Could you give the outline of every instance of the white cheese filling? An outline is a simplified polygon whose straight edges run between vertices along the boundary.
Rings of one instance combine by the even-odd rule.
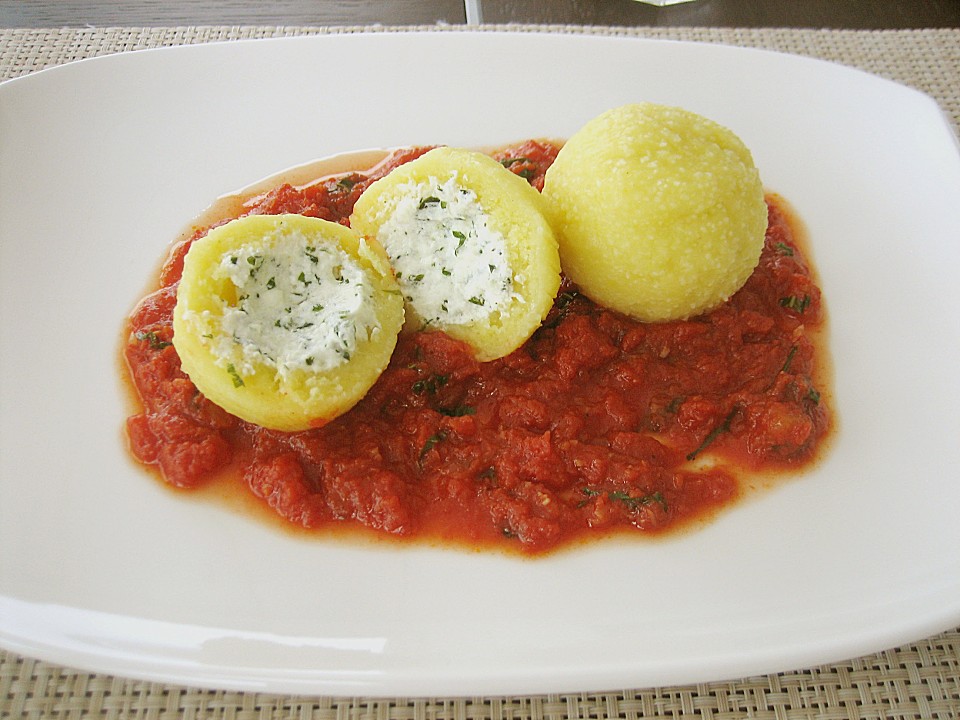
[[[490,225],[490,219],[473,191],[459,186],[456,173],[443,183],[432,177],[426,182],[409,182],[378,231],[377,238],[388,254],[405,298],[426,325],[460,325],[482,320],[495,312],[504,313],[514,296],[513,277],[504,236]]]
[[[214,274],[216,280],[229,279],[236,291],[235,301],[222,300],[221,328],[204,336],[219,365],[244,376],[253,374],[259,364],[275,368],[278,379],[287,380],[293,371],[326,371],[349,361],[361,339],[369,339],[379,330],[374,301],[374,290],[358,262],[341,248],[314,242],[299,231],[279,230],[270,243],[244,245],[224,255]]]

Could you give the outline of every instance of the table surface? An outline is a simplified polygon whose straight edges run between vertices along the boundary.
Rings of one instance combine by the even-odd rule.
[[[935,97],[956,127],[960,124],[960,0],[905,0],[883,3],[861,0],[701,0],[660,8],[629,0],[396,0],[390,2],[281,0],[265,3],[248,0],[196,0],[115,2],[71,0],[0,0],[0,80],[89,56],[146,47],[318,32],[331,27],[382,25],[534,24],[547,31],[582,26],[585,31],[763,47],[845,63],[913,86]],[[320,718],[327,720],[374,718],[557,718],[806,718],[867,719],[960,718],[960,628],[904,646],[835,664],[760,677],[692,686],[595,692],[576,691],[558,695],[475,698],[303,698],[187,688],[98,675],[0,651],[0,717],[143,718]]]
[[[960,27],[960,0],[898,0],[882,2],[875,0],[697,0],[661,7],[634,0],[395,0],[376,2],[365,0],[274,0],[265,3],[254,0],[135,0],[121,3],[110,0],[0,0],[0,27],[168,26],[185,25],[262,25],[335,26],[375,24],[402,25],[483,23],[488,24],[516,23],[630,26],[775,27],[840,28],[855,29]]]

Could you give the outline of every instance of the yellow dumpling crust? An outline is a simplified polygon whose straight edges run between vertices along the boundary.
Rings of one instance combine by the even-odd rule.
[[[389,362],[404,318],[402,299],[383,249],[342,225],[299,215],[250,215],[217,227],[193,243],[185,258],[173,318],[173,341],[184,370],[205,397],[243,420],[276,430],[293,431],[322,425],[351,408],[375,382]]]
[[[716,307],[738,290],[754,270],[762,250],[767,220],[763,186],[749,150],[731,130],[688,110],[649,103],[640,103],[612,109],[591,120],[565,143],[545,177],[543,193],[559,241],[563,271],[594,301],[643,321],[662,321],[692,317]]]
[[[539,326],[551,307],[560,284],[560,266],[557,242],[545,215],[542,198],[527,182],[484,153],[441,146],[401,166],[367,188],[359,198],[350,219],[351,228],[381,244],[390,258],[406,302],[408,324],[414,329],[438,329],[470,345],[479,360],[486,361],[505,356],[523,344]]]

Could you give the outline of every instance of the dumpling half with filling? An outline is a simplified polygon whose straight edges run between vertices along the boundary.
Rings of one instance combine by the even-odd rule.
[[[479,361],[487,361],[505,356],[523,344],[537,330],[553,303],[560,283],[560,266],[557,242],[547,221],[540,194],[526,182],[483,153],[443,146],[399,167],[370,186],[357,201],[350,222],[352,229],[382,245],[389,257],[406,303],[407,322],[417,329],[438,329],[470,345]]]
[[[185,372],[208,399],[240,418],[268,428],[291,432],[321,425],[347,411],[364,396],[388,364],[404,321],[403,301],[384,250],[343,225],[298,215],[258,216],[241,217],[215,229],[193,243],[186,257],[174,312],[174,344]]]

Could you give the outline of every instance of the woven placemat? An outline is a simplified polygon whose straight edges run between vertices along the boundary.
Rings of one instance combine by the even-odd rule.
[[[176,718],[366,720],[496,719],[638,718],[647,717],[735,719],[902,720],[921,718],[954,720],[960,716],[960,628],[905,646],[831,665],[738,680],[677,687],[519,697],[456,698],[378,698],[299,697],[198,689],[158,684],[78,671],[0,651],[0,718],[143,718],[147,720],[172,720]],[[851,31],[788,29],[681,28],[606,28],[505,26],[491,29],[602,34],[710,42],[778,50],[843,63],[919,89],[937,100],[955,129],[960,127],[960,29],[889,31]],[[368,28],[222,27],[112,28],[0,30],[0,81],[82,58],[148,48],[239,39],[364,31]],[[430,27],[434,30],[459,31],[454,27]]]
[[[506,26],[486,26],[482,29],[602,34],[719,43],[776,50],[843,63],[919,89],[937,99],[956,128],[960,126],[960,28],[875,31],[795,29],[686,28],[623,28],[560,26]],[[0,29],[0,81],[48,67],[84,58],[140,49],[241,39],[371,31],[368,27],[319,28],[315,27],[218,27],[46,29]],[[419,29],[459,31],[459,27],[442,25]],[[376,28],[383,33],[411,28]]]

